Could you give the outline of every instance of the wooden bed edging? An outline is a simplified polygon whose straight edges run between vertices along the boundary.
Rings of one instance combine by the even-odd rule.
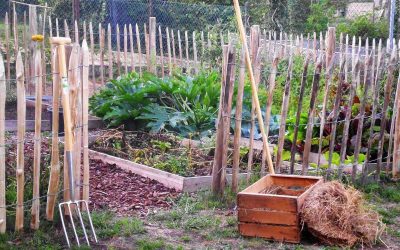
[[[145,177],[155,180],[170,188],[174,188],[177,190],[184,192],[194,192],[210,188],[212,180],[212,176],[184,177],[161,170],[152,167],[137,163],[117,157],[113,156],[93,150],[89,150],[89,155],[90,159],[94,159],[101,160],[106,163],[113,164],[120,168],[125,170],[139,175]],[[227,173],[228,184],[230,182],[232,175]],[[246,174],[240,174],[238,178],[243,179],[246,177]]]

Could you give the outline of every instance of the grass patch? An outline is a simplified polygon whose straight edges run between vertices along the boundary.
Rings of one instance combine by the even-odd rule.
[[[388,234],[389,234],[395,237],[400,238],[400,230],[392,229],[393,228],[388,228]]]
[[[192,240],[190,236],[189,235],[185,235],[181,237],[181,241],[182,241],[186,243],[190,242]]]
[[[128,237],[134,234],[140,234],[146,232],[143,222],[139,219],[135,218],[124,218],[116,219],[114,213],[107,211],[93,211],[91,215],[94,227],[99,238],[103,238],[105,239],[110,238],[114,236],[123,236]]]
[[[378,208],[376,209],[379,214],[382,215],[383,219],[383,222],[386,224],[394,224],[394,221],[393,221],[396,217],[400,216],[400,208],[396,207],[389,210],[385,208]]]
[[[383,199],[383,200],[391,202],[400,203],[400,183],[393,183],[387,182],[389,183],[373,183],[369,184],[362,188],[363,191],[367,194],[367,198],[371,199],[375,197],[378,201]]]
[[[146,239],[141,239],[136,241],[137,246],[139,250],[151,250],[164,249],[166,245],[164,241],[165,240],[160,239],[154,240],[155,239],[144,238]]]

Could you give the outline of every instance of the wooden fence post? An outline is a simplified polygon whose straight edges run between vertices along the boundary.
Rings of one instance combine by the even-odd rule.
[[[109,79],[112,79],[113,77],[113,57],[112,40],[112,36],[111,25],[112,24],[108,23],[107,30],[107,40],[108,58],[108,74]]]
[[[42,71],[41,54],[39,50],[36,50],[34,55],[35,67],[35,96],[35,126],[34,145],[33,180],[33,197],[31,215],[31,228],[37,230],[39,227],[40,200],[40,169],[41,147],[41,126],[42,104]]]
[[[151,72],[156,75],[157,71],[156,51],[156,18],[154,17],[150,17],[149,20],[149,52],[150,56],[149,65],[149,72]]]
[[[164,57],[163,44],[163,40],[161,26],[158,26],[159,36],[159,41],[160,55],[161,69],[162,77],[163,79],[165,75],[164,62]]]
[[[89,89],[89,51],[87,43],[84,38],[82,45],[82,115],[83,149],[83,178],[82,199],[88,202],[89,200],[89,179],[90,175],[89,170],[89,152],[88,145],[89,147],[88,132],[88,115],[89,111],[88,107]],[[85,210],[87,206],[82,206],[82,209]]]
[[[128,53],[128,38],[127,27],[125,23],[124,28],[123,34],[124,40],[124,64],[125,74],[128,74],[128,59],[127,61]]]
[[[116,29],[116,38],[117,48],[116,46],[117,52],[117,68],[118,76],[122,75],[121,74],[121,62],[120,45],[120,31],[119,24],[117,24]]]
[[[5,153],[5,110],[6,88],[6,76],[2,54],[0,52],[0,145],[1,143],[0,152],[0,233],[5,233],[6,231],[6,190],[6,176]]]
[[[138,55],[139,71],[140,75],[142,75],[142,52],[141,47],[140,32],[138,24],[136,24],[136,35],[137,43]]]
[[[53,76],[53,91],[52,106],[53,110],[52,117],[52,138],[51,161],[50,176],[49,180],[48,195],[46,209],[46,217],[48,221],[53,221],[54,215],[54,209],[57,197],[57,192],[58,192],[60,176],[59,149],[58,141],[59,141],[58,135],[59,125],[59,111],[60,107],[59,103],[60,93],[60,81],[58,67],[58,52],[57,48],[52,48],[51,63],[52,72]]]
[[[134,56],[133,33],[132,25],[130,23],[129,25],[129,33],[130,47],[131,63],[131,71],[135,72]]]
[[[400,176],[399,177],[400,169],[400,74],[399,74],[396,91],[396,102],[394,106],[396,111],[395,124],[394,141],[393,156],[392,177],[397,180]]]
[[[212,190],[214,194],[222,195],[224,191],[225,181],[225,176],[229,134],[230,122],[230,114],[234,87],[235,61],[235,53],[233,48],[227,45],[223,47],[223,70],[222,83],[219,114],[218,116],[217,135],[215,152],[212,175]]]
[[[245,77],[245,67],[244,50],[242,49],[240,60],[240,65],[238,85],[236,105],[235,120],[235,124],[233,147],[234,146],[233,152],[232,181],[232,190],[235,194],[238,190],[238,177],[239,173],[240,155],[240,142],[241,134],[242,112],[242,106],[244,89]]]
[[[16,168],[17,192],[17,202],[16,213],[15,230],[18,231],[22,230],[23,226],[24,218],[24,147],[25,129],[26,111],[25,88],[24,67],[22,59],[21,52],[18,52],[16,63],[17,89],[17,110],[18,108],[17,116],[18,126],[17,135],[17,164]]]

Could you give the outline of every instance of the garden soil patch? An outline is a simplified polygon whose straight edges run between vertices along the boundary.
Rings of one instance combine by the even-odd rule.
[[[90,160],[90,203],[91,209],[109,210],[115,213],[119,216],[128,216],[134,214],[144,216],[155,210],[164,209],[169,209],[172,205],[172,200],[176,198],[179,194],[175,189],[168,188],[156,181],[126,171],[119,168],[115,165],[107,164],[99,160]]]
[[[213,151],[208,148],[195,147],[194,145],[188,146],[182,145],[181,138],[171,134],[165,133],[151,133],[135,131],[125,131],[117,129],[101,131],[96,133],[97,138],[90,146],[91,149],[137,163],[142,164],[172,173],[187,177],[192,176],[206,176],[211,174],[213,159]]]

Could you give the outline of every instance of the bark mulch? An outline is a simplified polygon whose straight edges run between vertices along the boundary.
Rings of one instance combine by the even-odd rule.
[[[172,201],[180,194],[174,189],[169,188],[158,182],[121,169],[114,164],[109,164],[105,163],[100,160],[90,160],[90,203],[91,209],[106,209],[115,213],[119,216],[124,216],[135,215],[146,216],[151,212],[163,209],[169,209],[172,205]]]

